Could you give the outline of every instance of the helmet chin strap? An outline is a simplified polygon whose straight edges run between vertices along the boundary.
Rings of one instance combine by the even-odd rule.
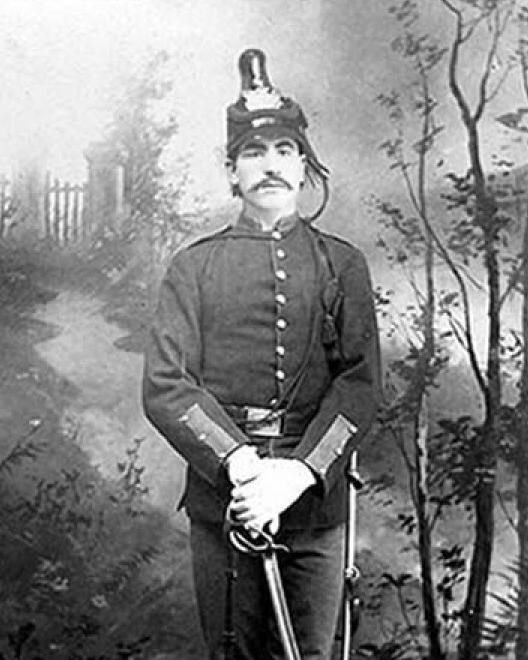
[[[307,222],[312,223],[320,217],[327,205],[330,194],[326,167],[323,173],[321,169],[313,167],[313,165],[309,164],[307,177],[314,189],[317,185],[318,181],[322,184],[323,192],[323,198],[320,205],[314,213],[306,218]],[[310,166],[313,171],[309,171]]]

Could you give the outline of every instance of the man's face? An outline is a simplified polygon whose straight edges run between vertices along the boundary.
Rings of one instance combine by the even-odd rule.
[[[254,137],[242,144],[234,161],[231,166],[230,177],[231,184],[238,186],[241,196],[246,204],[258,210],[265,211],[283,211],[287,213],[293,212],[296,208],[297,199],[301,185],[305,177],[305,157],[300,153],[298,143],[290,137],[267,138],[259,137]]]

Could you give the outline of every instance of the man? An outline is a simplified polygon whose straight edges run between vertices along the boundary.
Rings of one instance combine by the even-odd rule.
[[[328,174],[308,141],[304,114],[296,102],[281,95],[269,82],[263,52],[252,48],[240,56],[242,88],[239,100],[227,109],[227,168],[232,191],[242,199],[242,212],[235,223],[177,253],[161,286],[160,300],[146,354],[143,406],[150,421],[189,464],[184,504],[191,521],[191,545],[200,618],[211,658],[222,658],[227,570],[231,550],[225,536],[225,517],[252,536],[272,533],[289,551],[279,553],[280,569],[296,637],[303,659],[329,659],[342,592],[346,509],[346,467],[350,455],[369,428],[376,413],[379,384],[378,337],[368,269],[361,253],[347,242],[319,231],[297,213],[298,197],[306,181],[322,184],[326,199]],[[232,609],[236,659],[284,658],[259,558],[241,553],[238,557]]]

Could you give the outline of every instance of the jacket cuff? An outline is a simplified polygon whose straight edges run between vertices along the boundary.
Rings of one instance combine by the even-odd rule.
[[[338,414],[319,442],[306,457],[302,459],[304,463],[308,465],[316,475],[320,481],[325,482],[328,472],[334,463],[342,457],[345,451],[346,446],[351,437],[357,433],[358,429],[353,423],[348,420],[342,415]]]
[[[198,442],[212,450],[220,463],[224,461],[230,453],[240,446],[226,431],[209,417],[198,404],[193,404],[182,416],[178,418],[178,421],[186,426],[193,434]]]

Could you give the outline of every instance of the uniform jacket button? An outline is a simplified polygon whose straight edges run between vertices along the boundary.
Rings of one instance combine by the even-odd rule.
[[[282,381],[285,379],[285,375],[284,371],[280,370],[277,370],[276,372],[276,376],[277,380]]]
[[[285,347],[281,345],[277,345],[276,349],[276,353],[281,357],[283,357],[285,354]]]
[[[283,249],[279,248],[276,253],[278,258],[280,259],[284,259],[286,257],[286,253]]]
[[[286,273],[284,270],[280,269],[276,271],[275,276],[276,274],[277,279],[281,280],[285,280],[286,278]]]
[[[274,240],[281,240],[282,236],[281,232],[277,230],[273,230],[271,235]]]
[[[278,320],[277,318],[276,324],[279,329],[284,330],[287,326],[287,322],[285,319],[281,318],[279,318]]]
[[[281,305],[284,305],[286,302],[286,297],[284,294],[280,293],[278,293],[275,298],[276,302]]]

